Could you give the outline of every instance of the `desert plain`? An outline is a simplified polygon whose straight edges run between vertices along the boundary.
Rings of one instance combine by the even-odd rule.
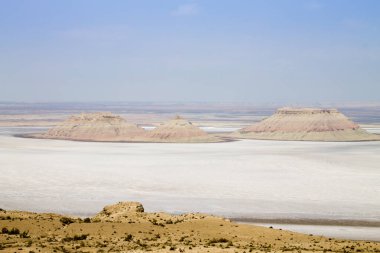
[[[21,138],[19,134],[45,131],[72,113],[69,109],[47,113],[39,109],[20,117],[13,113],[4,114],[0,131],[0,188],[1,228],[19,228],[19,234],[0,233],[1,244],[5,252],[108,252],[143,251],[166,252],[178,251],[193,252],[279,252],[283,251],[306,252],[379,252],[380,230],[380,142],[332,142],[249,140],[217,143],[118,143],[82,142],[63,140]],[[236,117],[236,108],[215,113],[216,109],[199,112],[193,108],[181,112],[204,130],[214,133],[234,131],[271,114],[265,110],[240,109],[245,112]],[[105,206],[114,204],[120,201],[138,201],[144,205],[145,212],[141,215],[132,215],[135,220],[93,220],[95,215]],[[153,128],[174,115],[173,111],[161,108],[166,114],[155,112],[148,117],[140,112],[124,113],[133,122],[148,128]],[[380,129],[375,119],[378,114],[366,111],[370,114],[367,118],[356,118],[363,128],[375,133]],[[172,224],[160,219],[174,215],[171,219],[186,213],[204,213],[203,219],[192,219]],[[355,118],[357,111],[347,110],[348,115]],[[60,220],[65,216],[73,221],[67,224]],[[91,222],[84,221],[89,216]]]

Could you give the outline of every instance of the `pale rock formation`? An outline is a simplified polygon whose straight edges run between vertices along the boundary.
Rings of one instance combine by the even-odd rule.
[[[257,123],[237,131],[239,132],[234,135],[241,138],[260,139],[285,140],[324,141],[351,141],[374,140],[380,140],[378,135],[368,133],[341,113],[335,109],[300,108],[281,108],[273,115]]]
[[[208,134],[190,122],[178,116],[174,119],[162,124],[152,131],[147,131],[133,124],[129,124],[120,116],[105,112],[107,113],[89,113],[72,116],[66,120],[42,134],[38,134],[26,135],[30,137],[52,139],[74,140],[81,141],[89,141],[140,142],[176,142],[180,143],[193,142],[221,142],[225,139]]]
[[[95,141],[133,141],[140,138],[144,135],[145,131],[141,128],[137,127],[136,125],[127,123],[122,117],[108,112],[103,112],[101,113],[85,113],[72,116],[63,122],[52,128],[45,133],[39,136],[40,138],[63,139],[72,140]]]
[[[147,137],[154,142],[218,142],[223,140],[207,133],[191,123],[191,122],[184,119],[178,116],[175,117],[175,118],[164,123],[159,126],[155,129],[147,133]]]

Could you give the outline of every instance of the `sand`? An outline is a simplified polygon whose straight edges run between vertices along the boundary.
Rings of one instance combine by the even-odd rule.
[[[16,211],[0,210],[0,226],[3,230],[0,234],[0,247],[3,252],[144,252],[157,252],[282,252],[286,251],[297,252],[380,252],[380,243],[364,241],[339,240],[325,237],[302,234],[284,230],[274,229],[251,225],[237,224],[223,218],[204,214],[194,213],[179,215],[172,215],[164,213],[145,213],[141,204],[121,202],[114,205],[106,207],[94,217],[86,219],[82,219],[54,214],[44,214]]]

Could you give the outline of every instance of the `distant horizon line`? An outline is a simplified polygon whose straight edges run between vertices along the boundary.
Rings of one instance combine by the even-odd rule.
[[[110,101],[106,100],[88,101],[4,101],[0,100],[0,104],[90,104],[88,105],[95,104],[141,104],[145,105],[154,104],[163,104],[161,105],[178,104],[188,105],[195,104],[208,104],[213,105],[217,104],[234,105],[266,106],[339,106],[380,106],[380,101],[334,101],[312,102],[266,102],[230,101],[153,101],[155,100],[147,101],[130,100],[120,101]]]

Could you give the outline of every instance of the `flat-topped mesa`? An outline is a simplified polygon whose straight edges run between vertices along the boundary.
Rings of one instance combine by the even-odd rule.
[[[257,123],[242,129],[238,133],[243,137],[255,139],[297,140],[331,141],[349,141],[372,140],[376,140],[380,139],[377,135],[370,134],[363,130],[357,125],[337,110],[333,109],[307,108],[280,108],[271,116]]]
[[[76,121],[83,122],[81,121],[103,122],[121,122],[125,121],[121,116],[114,114],[110,112],[96,112],[94,113],[83,113],[76,115],[70,116],[68,120],[69,121]]]
[[[217,142],[222,140],[214,136],[210,135],[189,121],[177,115],[175,118],[164,123],[160,125],[155,129],[147,133],[148,138],[153,141],[164,142]]]
[[[277,109],[276,113],[279,114],[310,114],[327,113],[339,113],[337,109],[331,109],[313,108],[298,108],[285,107]]]
[[[40,136],[43,138],[77,140],[100,141],[130,141],[140,137],[144,134],[144,130],[136,126],[137,125],[127,123],[121,116],[113,114],[109,112],[100,112],[96,113],[84,113],[70,117],[66,120],[49,130]]]
[[[243,132],[274,132],[278,131],[289,132],[321,132],[328,131],[351,130],[359,129],[359,126],[351,121],[346,117],[335,109],[299,108],[281,108],[273,115],[258,123],[241,130]]]

